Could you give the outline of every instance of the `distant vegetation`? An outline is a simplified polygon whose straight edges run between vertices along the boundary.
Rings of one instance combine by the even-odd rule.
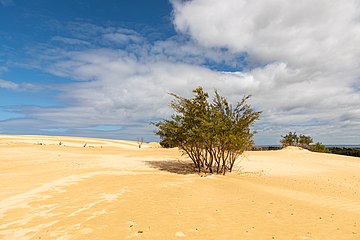
[[[336,154],[343,155],[351,156],[356,157],[360,157],[360,147],[326,147],[325,145],[321,144],[317,145],[317,144],[311,146],[310,151],[319,152]],[[283,147],[279,146],[255,146],[251,149],[254,151],[262,151],[275,150],[279,150]]]
[[[245,150],[250,148],[253,144],[252,138],[254,134],[250,129],[253,124],[259,117],[260,113],[253,110],[247,102],[249,96],[245,97],[233,107],[223,96],[222,98],[216,90],[212,102],[208,101],[209,94],[200,87],[193,90],[194,97],[189,99],[174,94],[170,94],[175,98],[169,105],[175,110],[175,114],[171,116],[171,120],[164,120],[153,124],[159,129],[155,133],[160,136],[160,144],[165,147],[177,147],[190,157],[199,172],[220,173],[225,175],[227,171],[231,172],[236,160]]]
[[[289,131],[289,133],[281,137],[280,143],[282,147],[292,146],[296,146],[304,148],[315,152],[330,153],[329,149],[326,146],[319,142],[313,144],[313,140],[310,136],[302,135],[303,134],[297,135],[295,131],[294,133]]]
[[[326,146],[321,143],[317,142],[316,144],[309,146],[308,150],[309,149],[311,151],[316,152],[327,153],[331,153],[330,149],[326,147]]]
[[[330,147],[329,149],[331,153],[336,154],[345,155],[349,156],[360,157],[360,148],[356,148],[342,147]]]
[[[319,142],[313,144],[313,140],[310,136],[306,136],[301,134],[298,136],[295,131],[294,133],[290,132],[281,138],[280,142],[282,147],[291,146],[297,146],[302,147],[314,152],[329,153],[344,155],[358,157],[360,157],[360,148],[338,147],[327,147],[321,143]]]
[[[280,142],[283,147],[292,146],[297,146],[307,148],[309,147],[312,142],[313,144],[313,140],[310,136],[306,136],[301,134],[298,136],[295,131],[294,133],[290,132],[286,135],[285,136],[281,136],[282,138],[280,141]]]

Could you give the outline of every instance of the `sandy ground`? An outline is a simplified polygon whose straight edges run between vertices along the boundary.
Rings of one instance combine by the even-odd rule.
[[[277,151],[255,152],[245,152],[239,161],[234,172],[225,176],[214,175],[202,177],[193,172],[186,159],[180,155],[177,149],[166,149],[158,148],[156,143],[144,144],[140,150],[136,142],[67,137],[22,136],[0,135],[0,239],[142,239],[360,239],[360,159],[336,155],[313,153],[295,148]]]

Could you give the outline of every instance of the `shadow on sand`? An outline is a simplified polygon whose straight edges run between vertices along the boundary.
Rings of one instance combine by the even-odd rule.
[[[145,163],[151,167],[162,171],[166,171],[172,173],[180,174],[184,175],[189,174],[194,174],[199,172],[194,168],[194,164],[191,162],[185,162],[178,160],[164,160],[162,161],[145,161]]]

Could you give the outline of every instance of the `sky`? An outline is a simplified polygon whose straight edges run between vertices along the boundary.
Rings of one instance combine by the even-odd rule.
[[[168,105],[172,98],[167,93],[176,93],[182,96],[191,97],[191,90],[200,85],[210,92],[217,90],[234,104],[245,95],[251,95],[250,103],[255,110],[262,111],[261,119],[252,127],[257,131],[254,142],[259,145],[278,145],[281,136],[290,131],[312,136],[314,140],[327,144],[360,144],[360,2],[356,0],[307,0],[299,1],[277,0],[158,0],[154,1],[142,0],[62,0],[0,0],[0,134],[64,135],[136,140],[141,136],[146,141],[158,141],[151,122],[169,118],[172,112]]]

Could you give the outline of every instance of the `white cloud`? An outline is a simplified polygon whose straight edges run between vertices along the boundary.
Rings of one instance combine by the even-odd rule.
[[[294,67],[314,67],[314,64],[329,69],[340,69],[353,67],[360,50],[357,45],[360,39],[360,11],[358,2],[354,0],[335,0],[331,1],[325,0],[314,1],[308,0],[293,2],[282,0],[263,1],[259,0],[248,1],[244,0],[226,0],[222,1],[210,0],[195,0],[191,1],[173,1],[174,9],[174,23],[178,31],[187,33],[200,43],[210,47],[219,46],[231,48],[234,52],[245,51],[257,60],[270,62],[275,61],[283,61]]]
[[[323,135],[314,126],[324,129],[337,126],[344,126],[339,131],[348,131],[349,125],[353,129],[359,129],[358,117],[360,112],[356,111],[349,115],[349,109],[356,110],[359,98],[358,94],[354,93],[351,88],[340,88],[330,85],[323,86],[321,81],[290,81],[299,77],[299,72],[288,68],[285,63],[276,63],[270,64],[263,68],[256,68],[247,72],[221,72],[201,66],[191,64],[167,61],[156,56],[152,57],[148,55],[139,58],[128,52],[120,50],[102,49],[68,52],[62,60],[53,65],[49,69],[53,74],[78,80],[79,81],[62,87],[61,99],[68,104],[64,107],[33,108],[29,111],[34,118],[41,119],[47,123],[42,127],[82,128],[88,126],[107,125],[119,125],[124,126],[124,130],[118,132],[129,132],[129,128],[138,133],[135,126],[139,127],[154,119],[165,118],[171,114],[171,110],[167,106],[171,99],[166,93],[173,92],[189,97],[192,89],[198,86],[204,86],[207,91],[219,90],[233,102],[239,100],[245,94],[253,93],[252,104],[259,110],[263,110],[262,122],[258,125],[259,135],[264,137],[270,134],[272,142],[287,130],[299,129],[319,136]],[[148,126],[142,134],[151,134],[152,128]],[[336,130],[333,135],[340,133]],[[309,89],[299,94],[304,89]]]
[[[17,89],[19,86],[19,85],[13,82],[0,79],[0,88],[8,89],[13,90]]]
[[[332,1],[320,0],[315,2],[310,0],[296,1],[275,0],[271,1],[223,0],[225,1],[207,0],[179,1],[174,0],[174,25],[179,32],[189,35],[193,40],[206,47],[225,47],[235,53],[248,52],[250,64],[255,67],[247,73],[252,76],[259,87],[253,91],[255,105],[264,110],[263,121],[268,123],[262,127],[279,124],[283,127],[303,129],[304,123],[315,126],[325,131],[331,126],[334,139],[343,134],[345,128],[349,131],[360,132],[360,93],[358,87],[360,76],[360,9],[359,2],[354,0],[336,0]],[[351,120],[345,122],[344,115]],[[360,141],[358,136],[355,141]]]
[[[136,32],[132,30],[120,28],[121,29],[117,29],[114,31],[110,31],[103,34],[103,36],[102,36],[105,41],[109,41],[113,43],[123,44],[132,43],[139,43],[143,41],[143,39],[141,35],[140,35]]]
[[[56,36],[51,39],[52,41],[61,42],[66,44],[75,45],[90,45],[90,43],[86,41],[74,38],[63,37],[61,36]]]
[[[208,48],[198,44],[185,38],[178,36],[177,36],[161,41],[156,42],[149,47],[149,51],[148,55],[154,60],[155,59],[161,61],[180,62],[199,65],[204,65],[209,61],[214,64],[220,64],[227,65],[235,69],[238,68],[243,68],[245,64],[245,56],[242,54],[235,54],[225,49],[219,48]],[[238,57],[242,57],[242,61],[239,61]]]
[[[257,88],[257,84],[252,77],[242,73],[230,73],[213,71],[201,66],[163,61],[152,59],[148,56],[144,60],[133,56],[125,51],[104,49],[69,53],[68,58],[53,65],[49,70],[54,74],[75,79],[80,81],[64,87],[61,98],[72,105],[60,110],[48,108],[44,111],[40,109],[32,109],[33,114],[42,119],[56,119],[61,123],[68,122],[70,117],[72,126],[81,126],[85,123],[89,125],[100,124],[131,124],[136,122],[147,121],[169,116],[170,112],[167,106],[170,98],[166,93],[173,92],[183,95],[190,96],[192,89],[200,85],[204,86],[211,91],[215,88],[225,90],[234,97],[240,97],[243,92]]]

